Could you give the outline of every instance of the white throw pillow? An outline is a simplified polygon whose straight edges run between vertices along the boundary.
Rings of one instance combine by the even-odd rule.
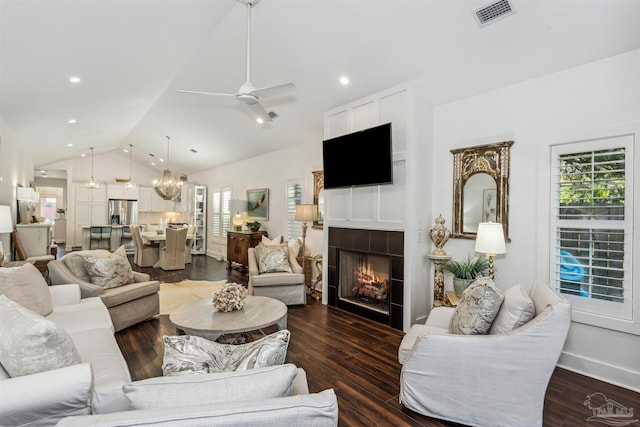
[[[255,248],[256,258],[258,262],[259,274],[278,272],[284,272],[293,273],[289,261],[289,249],[286,243],[275,246],[268,246],[261,243]]]
[[[511,331],[523,325],[533,319],[535,312],[535,308],[532,299],[524,290],[520,284],[511,287],[504,292],[504,301],[489,331],[489,334],[499,334]]]
[[[488,277],[479,278],[463,292],[462,298],[459,304],[454,311],[450,321],[450,333],[455,334],[474,335],[487,333],[500,308],[504,298],[502,291],[496,287],[492,279]]]
[[[262,243],[267,246],[277,246],[281,244],[283,239],[282,235],[277,236],[272,239],[270,239],[267,237],[263,235],[262,238],[261,243]]]
[[[184,335],[180,336],[164,336],[165,350],[163,364],[163,375],[170,376],[197,373],[204,373],[243,370],[284,364],[290,336],[290,331],[282,330],[250,343],[237,345],[217,343],[201,337]]]
[[[115,288],[129,283],[133,283],[133,274],[131,266],[126,256],[124,246],[121,246],[118,250],[106,257],[83,256],[84,260],[84,264],[93,284],[99,285],[105,289]]]
[[[11,377],[16,377],[60,368],[80,363],[80,357],[72,339],[62,327],[43,317],[23,307],[4,295],[0,295],[0,363]]]
[[[265,399],[289,396],[292,392],[292,383],[297,374],[297,366],[290,364],[241,371],[226,372],[198,375],[163,377],[152,378],[123,385],[123,390],[131,405],[131,409],[150,409],[204,404],[217,405],[224,402],[251,401],[260,401]]]
[[[43,316],[50,314],[53,310],[52,298],[47,284],[39,270],[32,264],[28,263],[19,267],[0,267],[0,295],[5,295],[22,306]]]
[[[295,257],[299,255],[301,247],[301,241],[298,239],[292,239],[287,242],[288,245]]]

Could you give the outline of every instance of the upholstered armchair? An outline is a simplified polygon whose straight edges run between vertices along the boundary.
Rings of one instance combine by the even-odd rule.
[[[70,252],[58,260],[50,261],[49,266],[49,277],[51,285],[74,284],[79,285],[82,298],[99,297],[107,308],[116,332],[159,314],[159,281],[151,281],[148,274],[132,271],[133,282],[116,287],[106,289],[92,282],[92,278],[86,268],[83,256],[91,256],[95,258],[102,258],[111,256],[108,250],[91,250]]]
[[[306,287],[304,281],[304,277],[302,268],[296,260],[296,254],[292,247],[287,246],[288,254],[288,261],[292,272],[276,272],[260,273],[259,260],[256,254],[256,248],[248,248],[248,254],[249,274],[248,289],[250,295],[264,296],[274,298],[279,300],[287,305],[306,304]]]
[[[535,284],[530,292],[534,312],[532,320],[508,332],[485,335],[455,335],[449,333],[450,322],[454,309],[449,307],[434,308],[424,325],[413,325],[402,341],[399,351],[399,360],[402,365],[400,384],[400,401],[405,407],[425,415],[467,425],[525,427],[542,426],[544,397],[550,378],[558,360],[565,341],[570,323],[570,304],[545,284]],[[500,311],[508,304],[507,291]]]
[[[139,226],[132,226],[131,231],[132,233],[135,251],[134,256],[134,263],[140,267],[152,267],[158,262],[159,256],[159,243],[154,243],[148,244],[144,243]]]
[[[163,270],[177,270],[185,268],[185,256],[186,244],[187,228],[184,227],[179,229],[168,228],[165,230],[166,236],[166,245],[160,248],[159,265]]]

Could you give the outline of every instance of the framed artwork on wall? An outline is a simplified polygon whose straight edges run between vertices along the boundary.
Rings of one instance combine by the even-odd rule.
[[[269,190],[265,188],[266,189],[255,189],[247,190],[247,197],[248,205],[247,218],[251,220],[269,221],[268,209],[269,203]]]

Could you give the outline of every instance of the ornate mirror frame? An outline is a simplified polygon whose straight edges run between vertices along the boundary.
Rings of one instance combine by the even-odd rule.
[[[313,222],[312,228],[317,229],[323,229],[323,220],[325,212],[324,212],[323,208],[319,202],[321,192],[324,188],[324,177],[323,170],[319,170],[317,171],[313,171],[314,180],[313,203],[314,205],[318,206],[318,220]]]
[[[496,182],[496,222],[503,224],[505,240],[510,241],[508,233],[509,191],[510,148],[515,141],[504,141],[504,142],[451,150],[454,157],[453,162],[453,224],[452,237],[471,239],[476,239],[476,232],[464,231],[464,185],[475,174],[484,173],[489,175]]]

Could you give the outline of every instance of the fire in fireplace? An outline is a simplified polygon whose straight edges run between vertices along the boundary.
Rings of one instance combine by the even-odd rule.
[[[385,314],[389,315],[389,283],[390,261],[389,256],[341,250],[340,255],[340,263],[339,298],[343,301]]]

